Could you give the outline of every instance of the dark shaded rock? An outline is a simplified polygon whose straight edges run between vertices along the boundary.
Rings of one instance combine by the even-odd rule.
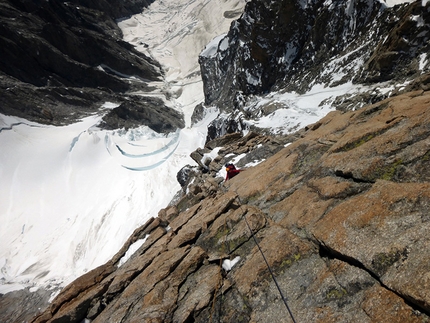
[[[17,116],[40,122],[58,125],[68,123],[97,110],[106,101],[116,102],[125,100],[114,94],[121,94],[136,88],[148,90],[147,81],[161,80],[162,75],[159,64],[150,58],[137,51],[129,44],[122,41],[122,35],[114,19],[143,9],[151,1],[125,1],[116,9],[102,1],[86,1],[64,2],[39,0],[35,1],[18,0],[20,1],[3,1],[0,5],[0,53],[2,59],[0,63],[0,113]],[[134,80],[130,80],[129,76],[135,76]]]
[[[4,323],[27,322],[34,317],[35,313],[44,311],[49,304],[48,302],[51,295],[54,291],[50,291],[39,289],[33,293],[28,289],[11,292],[0,296],[0,321]]]
[[[379,42],[372,55],[365,64],[361,74],[354,80],[360,82],[375,82],[386,81],[392,79],[401,80],[406,77],[417,76],[418,70],[418,60],[420,54],[429,50],[427,42],[428,38],[428,31],[430,20],[430,16],[428,4],[424,6],[417,1],[408,6],[397,6],[397,14],[399,19],[388,32],[384,40]],[[420,17],[420,22],[410,17]]]
[[[193,113],[191,117],[191,124],[194,125],[204,118],[205,110],[205,106],[201,103],[202,104],[198,104],[194,109]]]
[[[134,98],[122,103],[119,107],[112,109],[109,113],[104,116],[102,121],[99,126],[106,129],[115,129],[122,128],[126,129],[133,128],[144,125],[159,133],[173,132],[185,126],[182,114],[165,106],[162,100],[157,98],[141,97],[137,98]]]
[[[236,133],[231,133],[226,135],[220,136],[223,138],[219,138],[217,137],[212,140],[206,142],[205,147],[206,147],[212,150],[217,147],[221,147],[225,145],[229,145],[233,142],[242,137],[241,133],[235,132]]]
[[[228,116],[226,117],[219,117],[213,120],[208,126],[207,136],[206,140],[207,142],[223,136],[227,134],[231,134],[238,133],[247,128],[241,124],[240,120],[237,120],[235,116]]]
[[[245,95],[263,93],[270,90],[273,86],[287,79],[290,86],[298,85],[304,87],[300,92],[306,89],[306,82],[293,82],[291,78],[298,79],[312,70],[308,78],[314,78],[322,73],[328,58],[340,53],[353,43],[355,38],[362,33],[366,32],[379,14],[382,6],[379,2],[355,1],[348,5],[344,2],[326,3],[319,1],[302,6],[299,0],[281,0],[277,1],[251,1],[247,3],[244,13],[239,20],[234,23],[228,34],[220,43],[227,43],[219,46],[217,54],[211,57],[199,56],[201,67],[207,105],[217,101],[228,112],[233,108],[233,101],[237,94]],[[354,24],[349,23],[354,18]]]
[[[108,1],[104,0],[73,0],[72,2],[89,8],[98,10],[103,12],[115,19],[117,19],[140,13],[145,8],[155,1],[153,0],[129,0],[125,1],[119,0]]]
[[[190,173],[193,172],[193,167],[189,166],[191,165],[185,165],[177,174],[177,180],[181,186],[182,187],[186,186],[186,185],[188,182],[190,177]]]
[[[220,41],[216,52],[209,55],[204,50],[199,57],[206,104],[219,106],[222,113],[209,124],[208,141],[232,132],[244,132],[248,130],[264,133],[266,129],[260,129],[249,124],[248,120],[254,120],[279,108],[288,108],[288,102],[271,102],[254,104],[255,95],[263,96],[272,91],[305,93],[315,84],[332,87],[351,82],[368,86],[377,82],[408,83],[428,70],[428,61],[423,59],[427,55],[430,30],[428,3],[424,6],[418,1],[389,8],[379,1],[356,0],[347,2],[314,1],[305,5],[299,0],[280,0],[272,1],[256,0],[247,2],[243,15],[233,23],[228,34]],[[383,100],[397,91],[380,93],[377,85],[362,93],[330,98],[331,104],[344,111],[350,111]],[[291,133],[299,129],[290,128]]]
[[[6,77],[0,76],[0,112],[9,115],[14,115],[23,118],[42,123],[47,123],[57,125],[63,125],[74,121],[80,117],[89,115],[99,109],[105,95],[109,95],[105,91],[96,89],[86,88],[77,89],[75,88],[53,87],[38,87],[20,82],[15,80],[11,82]]]
[[[37,1],[30,6],[26,6],[30,1],[10,2],[6,1],[2,3],[2,55],[3,59],[0,68],[5,73],[25,83],[29,83],[37,86],[56,85],[87,87],[106,87],[116,90],[123,90],[128,87],[126,83],[108,73],[100,71],[99,66],[104,66],[119,74],[138,76],[150,80],[157,80],[160,76],[157,63],[138,52],[130,45],[121,40],[121,32],[113,19],[103,12],[75,5],[69,2]],[[118,85],[115,89],[115,81]]]

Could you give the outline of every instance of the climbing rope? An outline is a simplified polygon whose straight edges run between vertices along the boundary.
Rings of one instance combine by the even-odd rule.
[[[220,279],[219,280],[219,284],[216,285],[213,298],[211,310],[210,315],[210,319],[209,323],[211,323],[213,322],[213,318],[215,311],[215,307],[217,295],[219,289],[222,288],[223,281],[223,277],[222,276],[221,271],[219,271],[219,275]],[[219,263],[220,269],[222,266],[222,259],[220,259],[220,265]],[[222,301],[223,296],[221,293],[221,303]]]
[[[220,270],[219,275],[219,283],[216,287],[214,293],[211,311],[210,315],[210,319],[209,323],[211,323],[213,322],[213,318],[215,311],[215,306],[217,294],[219,289],[221,289],[221,298],[220,302],[222,302],[224,296],[222,291],[223,279],[224,279]],[[227,240],[224,241],[226,247],[226,251],[227,249],[229,254],[230,253],[229,248],[229,244],[228,246]],[[221,257],[219,260],[220,261],[219,266],[221,269],[223,260]],[[224,227],[228,228],[227,227],[227,219],[225,219],[224,222]],[[223,306],[220,306],[220,310],[222,307]],[[220,313],[219,316],[221,317]]]
[[[259,250],[263,258],[268,269],[277,289],[290,316],[293,323],[297,323],[289,306],[288,305],[287,301],[281,289],[271,268],[258,242],[246,217],[246,211],[245,211],[243,216],[245,220],[247,226],[255,243]],[[237,198],[239,202],[240,208],[241,210],[243,205],[239,195],[235,190],[233,190],[236,194]],[[226,188],[222,187],[222,191],[226,192],[227,190]]]
[[[246,216],[246,212],[244,212],[244,218],[252,237],[260,252],[264,260],[269,271],[282,299],[285,306],[293,322],[293,323],[297,323],[288,305],[286,298],[285,298],[281,289],[271,268],[259,244],[247,220]],[[242,208],[242,203],[240,199],[239,195],[237,195],[240,204],[240,208]]]

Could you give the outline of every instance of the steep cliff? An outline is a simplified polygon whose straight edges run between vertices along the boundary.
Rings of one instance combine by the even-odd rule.
[[[429,23],[429,3],[418,1],[389,8],[381,1],[365,0],[341,1],[326,1],[322,0],[308,1],[284,0],[266,1],[249,1],[243,14],[232,26],[228,34],[199,56],[202,72],[206,104],[219,106],[224,113],[212,123],[209,140],[226,133],[248,128],[247,121],[261,116],[265,109],[261,104],[257,110],[248,108],[256,95],[263,97],[268,93],[275,91],[305,93],[314,86],[334,87],[348,83],[364,86],[359,93],[353,93],[332,99],[337,109],[352,110],[384,99],[390,95],[388,91],[381,91],[381,88],[392,87],[409,82],[423,73],[428,51]]]
[[[292,322],[292,316],[299,322],[430,322],[429,260],[430,150],[430,92],[421,90],[402,94],[352,112],[333,112],[318,122],[291,136],[274,138],[251,133],[244,137],[236,134],[207,143],[206,152],[222,146],[217,155],[208,165],[210,171],[204,174],[195,169],[188,172],[190,186],[184,185],[184,193],[176,203],[161,211],[158,217],[137,230],[124,247],[111,261],[83,276],[64,289],[46,310],[31,322],[80,322],[86,318],[92,322]],[[247,168],[231,180],[224,182],[216,173],[235,156],[241,156],[238,166],[263,157],[268,158],[256,166]],[[145,243],[120,267],[119,262],[130,244],[145,237]]]
[[[183,117],[176,111],[165,106],[162,100],[147,99],[142,102],[142,97],[129,93],[134,90],[151,92],[150,81],[162,81],[163,72],[158,62],[134,49],[131,45],[122,40],[122,34],[116,23],[115,19],[139,12],[152,1],[145,0],[108,2],[103,1],[73,1],[69,2],[20,0],[18,1],[1,1],[0,6],[0,57],[0,113],[12,115],[47,124],[59,125],[68,124],[96,111],[107,101],[121,103],[125,102],[120,112],[115,111],[105,120],[104,127],[118,128],[144,124],[159,130],[158,121],[141,118],[132,122],[123,121],[133,119],[133,114],[142,114],[142,110],[158,111],[165,126],[161,131],[173,131],[184,126]]]

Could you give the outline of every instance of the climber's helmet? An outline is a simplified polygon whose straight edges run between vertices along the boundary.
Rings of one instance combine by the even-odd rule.
[[[228,163],[225,165],[226,169],[227,172],[231,170],[234,170],[235,168],[235,167],[232,163]]]

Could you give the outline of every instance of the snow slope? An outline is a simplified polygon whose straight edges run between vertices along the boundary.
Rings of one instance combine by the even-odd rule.
[[[179,188],[176,178],[177,171],[187,164],[195,164],[188,155],[198,147],[203,146],[206,135],[206,126],[218,113],[212,108],[203,121],[191,127],[191,115],[196,104],[203,102],[204,97],[197,59],[199,54],[212,39],[227,32],[231,21],[243,8],[245,1],[199,0],[184,1],[178,0],[160,0],[152,4],[144,13],[118,23],[124,34],[124,39],[160,62],[166,72],[166,78],[153,95],[161,96],[165,91],[173,94],[167,104],[184,112],[187,128],[167,136],[157,134],[144,127],[128,131],[105,131],[95,127],[102,115],[95,115],[72,125],[61,127],[45,126],[0,114],[0,294],[25,287],[63,286],[87,271],[106,262],[116,253],[136,227],[146,222],[149,217],[156,216],[160,208],[165,207]],[[290,107],[254,122],[255,126],[276,128],[274,132],[281,133],[316,121],[330,111],[330,106],[319,107],[319,103],[329,97],[356,90],[351,85],[325,90],[316,86],[305,96],[272,93],[257,100],[276,100]],[[102,111],[114,107],[116,103],[106,103]],[[388,5],[410,1],[387,1]]]
[[[144,127],[125,133],[105,131],[93,127],[101,117],[89,117],[79,123],[64,127],[43,126],[9,117],[1,116],[0,146],[2,153],[0,157],[0,210],[1,218],[0,237],[1,253],[0,262],[2,283],[9,283],[0,286],[2,293],[22,286],[42,283],[63,284],[110,259],[119,249],[136,227],[146,222],[149,217],[156,216],[160,208],[165,207],[179,188],[175,175],[183,165],[192,162],[189,156],[191,147],[198,147],[204,143],[206,122],[192,129],[185,129],[168,137],[158,135]],[[126,150],[134,154],[123,155]]]

